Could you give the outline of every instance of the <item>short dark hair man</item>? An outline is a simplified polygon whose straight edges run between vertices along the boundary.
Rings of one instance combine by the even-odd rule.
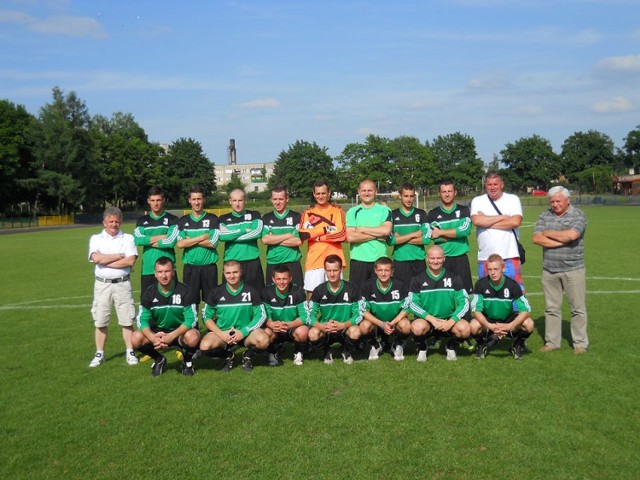
[[[155,276],[158,283],[149,287],[143,292],[137,321],[138,325],[138,331],[134,332],[132,340],[133,347],[142,353],[153,358],[152,371],[152,376],[159,376],[166,370],[167,358],[161,354],[160,350],[170,347],[175,347],[183,353],[182,375],[190,376],[194,374],[192,358],[198,346],[200,335],[197,329],[197,313],[190,289],[185,285],[176,280],[173,261],[167,257],[161,257],[155,261]]]
[[[233,367],[233,360],[232,347],[243,344],[247,348],[242,357],[243,371],[248,372],[253,370],[252,358],[256,351],[265,352],[269,345],[269,336],[261,327],[266,319],[266,313],[258,291],[250,285],[242,280],[242,265],[236,260],[229,260],[224,262],[223,271],[225,282],[214,289],[206,299],[206,306],[203,316],[205,325],[209,331],[203,338],[200,345],[200,350],[206,355],[214,355],[221,350],[229,351],[223,370],[228,373]]]
[[[394,360],[399,361],[404,360],[404,343],[410,332],[410,324],[407,313],[403,308],[408,292],[404,283],[394,277],[394,263],[389,257],[381,257],[375,262],[374,269],[377,278],[366,281],[360,290],[365,305],[364,318],[360,325],[360,329],[363,336],[368,339],[371,346],[369,360],[377,360],[382,349],[376,338],[378,332],[388,344],[389,335],[394,337],[390,346],[393,352]]]
[[[180,218],[178,226],[179,232],[176,247],[184,249],[182,257],[183,263],[183,280],[191,289],[196,306],[218,285],[218,271],[217,267],[218,255],[216,247],[219,240],[218,219],[216,215],[204,211],[206,196],[203,188],[197,185],[190,189],[188,199],[191,209],[190,213]]]
[[[472,298],[471,307],[474,318],[470,323],[472,335],[477,339],[476,358],[481,359],[485,357],[488,351],[497,341],[506,336],[515,339],[510,350],[515,360],[522,360],[525,349],[525,341],[533,331],[534,323],[530,316],[531,308],[518,283],[503,273],[504,267],[503,259],[497,253],[488,257],[486,267],[488,274],[476,282]]]
[[[150,187],[147,196],[147,202],[151,211],[137,220],[134,236],[135,244],[143,247],[141,279],[141,296],[150,285],[156,284],[155,267],[155,261],[161,257],[168,257],[172,262],[176,261],[174,246],[178,238],[178,217],[164,210],[165,195],[160,187]]]
[[[267,318],[264,330],[269,335],[271,344],[269,359],[270,365],[278,365],[278,355],[280,348],[284,342],[294,342],[293,364],[299,366],[303,364],[303,350],[308,341],[308,327],[306,323],[307,316],[306,307],[306,295],[304,289],[299,285],[294,284],[290,269],[286,264],[279,264],[274,266],[271,282],[262,292],[262,301],[266,310]]]
[[[464,205],[456,204],[457,191],[454,183],[450,180],[443,180],[439,186],[439,193],[441,204],[428,212],[427,219],[431,227],[431,237],[436,245],[440,245],[444,249],[445,259],[444,269],[457,274],[461,279],[465,288],[469,294],[473,288],[471,270],[467,254],[469,247],[468,237],[472,229],[472,225],[469,208]]]
[[[355,346],[361,335],[358,325],[362,319],[363,307],[358,289],[355,285],[350,282],[342,280],[341,276],[343,267],[342,260],[338,255],[328,255],[324,261],[324,265],[327,281],[319,285],[313,290],[308,307],[309,340],[313,348],[324,352],[324,364],[333,364],[333,358],[330,348],[333,343],[341,343],[343,360],[345,364],[352,364]]]
[[[425,267],[425,245],[429,243],[431,235],[431,229],[428,223],[426,211],[414,206],[416,195],[415,186],[408,182],[402,184],[399,189],[401,206],[391,212],[393,225],[392,230],[387,243],[393,246],[393,260],[394,278],[400,280],[408,287],[412,277],[423,271]]]
[[[276,186],[271,193],[271,200],[274,210],[264,215],[263,219],[262,243],[267,246],[267,255],[266,284],[272,279],[276,265],[286,265],[289,269],[293,278],[293,283],[302,287],[304,282],[302,269],[300,261],[302,256],[299,248],[302,243],[298,231],[301,215],[297,212],[293,211],[288,208],[289,197],[286,188],[282,186]]]

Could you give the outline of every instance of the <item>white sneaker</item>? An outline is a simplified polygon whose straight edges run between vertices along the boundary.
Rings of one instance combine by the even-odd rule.
[[[294,352],[293,363],[294,365],[299,366],[303,365],[303,356],[302,352],[296,352],[295,354]]]
[[[457,360],[457,356],[455,350],[446,348],[445,350],[446,352],[447,357],[447,361],[455,361]]]
[[[126,363],[129,365],[133,366],[138,364],[139,363],[139,359],[132,353],[127,353],[126,356]]]
[[[370,353],[368,359],[369,361],[373,360],[377,360],[379,359],[379,355],[382,351],[382,347],[375,348],[377,347],[372,346],[370,350]]]
[[[89,365],[89,367],[93,368],[97,367],[103,363],[104,361],[104,356],[101,352],[96,352],[94,356]]]
[[[343,360],[344,364],[349,365],[353,364],[354,360],[351,354],[347,352],[343,352],[342,355]]]
[[[399,343],[394,349],[393,353],[395,362],[396,361],[402,361],[405,359],[404,354],[403,346]]]
[[[417,356],[417,361],[420,362],[426,362],[427,360],[427,350],[419,350]]]

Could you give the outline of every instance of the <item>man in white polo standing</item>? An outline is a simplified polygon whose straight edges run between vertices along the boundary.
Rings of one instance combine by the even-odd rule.
[[[112,306],[114,307],[121,327],[126,350],[125,361],[130,365],[138,364],[138,360],[134,353],[131,342],[136,314],[130,277],[131,268],[135,263],[138,255],[133,236],[122,232],[120,228],[122,221],[122,213],[118,207],[108,207],[103,214],[103,231],[91,237],[89,245],[89,261],[95,264],[94,300],[91,311],[95,327],[95,335],[96,353],[88,366],[97,367],[103,363],[105,359],[104,351],[108,333],[108,326],[111,315]]]

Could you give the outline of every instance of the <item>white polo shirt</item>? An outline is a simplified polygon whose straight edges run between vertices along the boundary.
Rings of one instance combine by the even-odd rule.
[[[511,229],[505,230],[494,228],[477,228],[478,257],[478,261],[484,261],[492,254],[498,254],[504,259],[520,257],[514,235]],[[502,214],[511,216],[516,215],[523,216],[521,203],[519,197],[512,194],[504,193],[495,203]],[[487,194],[475,197],[472,201],[470,211],[472,216],[480,212],[488,216],[497,216],[498,214],[488,198]],[[515,230],[519,237],[518,229]]]
[[[119,230],[115,236],[111,236],[104,230],[99,234],[93,235],[90,239],[88,260],[92,263],[91,255],[96,252],[104,254],[123,253],[126,258],[132,255],[138,256],[138,253],[134,241],[134,237]],[[96,277],[107,279],[114,279],[121,278],[130,274],[131,267],[117,268],[112,268],[105,266],[96,264],[94,271]]]

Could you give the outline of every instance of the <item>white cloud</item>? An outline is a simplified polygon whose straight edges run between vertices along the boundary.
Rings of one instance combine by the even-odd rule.
[[[621,96],[617,96],[609,100],[594,103],[591,107],[591,110],[596,113],[618,113],[627,112],[633,109],[633,103],[626,98]]]
[[[101,24],[93,18],[88,17],[66,16],[56,16],[40,19],[21,12],[4,10],[0,12],[0,23],[10,23],[22,25],[26,25],[28,29],[36,33],[62,35],[100,39],[107,36]]]
[[[625,56],[617,56],[605,58],[599,61],[596,66],[598,69],[606,71],[640,72],[640,55],[634,55],[630,54]]]
[[[264,98],[262,99],[258,99],[251,101],[245,102],[240,104],[240,107],[245,108],[277,108],[280,104],[278,100],[271,98]]]

